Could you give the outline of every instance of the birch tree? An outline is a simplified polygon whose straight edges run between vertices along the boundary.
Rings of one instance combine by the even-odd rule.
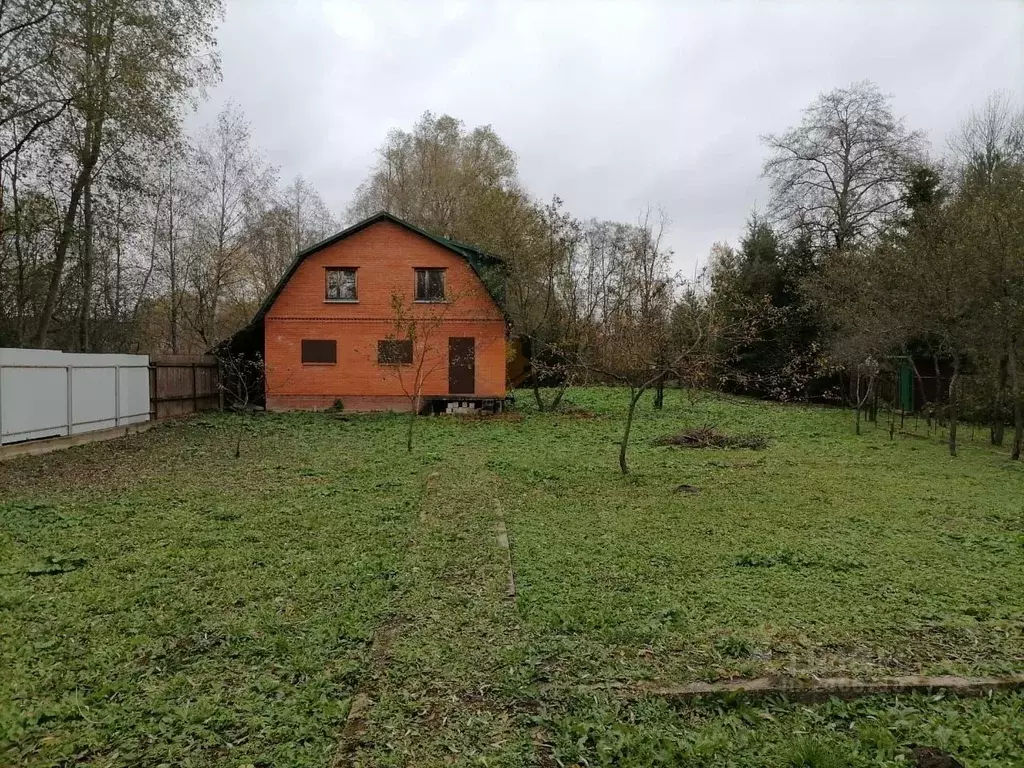
[[[252,285],[247,281],[246,258],[250,242],[250,226],[267,207],[276,178],[276,170],[265,163],[259,152],[252,144],[249,124],[235,107],[229,103],[218,115],[215,122],[204,131],[194,151],[195,183],[201,195],[193,224],[192,254],[189,283],[197,309],[190,319],[194,330],[203,343],[209,346],[224,336],[219,322],[222,303],[230,294],[243,298],[252,293]]]

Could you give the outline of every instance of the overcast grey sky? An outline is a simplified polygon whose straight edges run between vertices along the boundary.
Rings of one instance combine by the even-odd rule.
[[[518,155],[521,178],[538,198],[560,195],[575,215],[632,221],[646,204],[663,207],[671,220],[670,239],[680,268],[691,270],[716,240],[735,240],[752,205],[766,202],[766,186],[759,177],[764,151],[758,136],[790,127],[819,91],[869,78],[894,96],[895,109],[911,127],[926,130],[934,152],[942,152],[948,132],[993,89],[1008,89],[1024,102],[1024,1],[902,2],[644,2],[629,0],[474,2],[307,0],[230,0],[219,37],[223,78],[199,116],[207,119],[229,98],[236,102],[250,119],[255,140],[286,179],[300,173],[314,183],[332,208],[342,213],[390,127],[409,128],[424,110],[454,115],[470,126],[489,123]]]

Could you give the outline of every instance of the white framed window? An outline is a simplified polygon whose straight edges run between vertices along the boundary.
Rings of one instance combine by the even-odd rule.
[[[326,284],[325,301],[344,302],[358,302],[356,268],[348,267],[327,267],[326,272]]]
[[[420,302],[443,302],[445,298],[445,268],[416,268],[415,273],[415,301]]]

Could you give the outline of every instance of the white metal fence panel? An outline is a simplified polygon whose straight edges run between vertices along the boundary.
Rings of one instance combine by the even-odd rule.
[[[16,349],[0,348],[0,445],[47,437],[71,435],[149,421],[149,358],[145,355],[63,353],[51,350]]]
[[[73,388],[71,401],[72,415],[72,432],[76,433],[109,428],[116,426],[116,400],[117,394],[116,369],[106,368],[71,368]]]
[[[119,366],[118,371],[119,425],[138,423],[148,421],[151,416],[150,391],[150,378],[148,356],[138,356],[146,359],[146,366]]]

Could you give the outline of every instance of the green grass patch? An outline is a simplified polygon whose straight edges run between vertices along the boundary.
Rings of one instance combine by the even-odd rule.
[[[891,439],[881,425],[855,437],[848,415],[838,411],[668,394],[665,410],[639,406],[629,477],[618,475],[615,456],[627,397],[619,390],[571,391],[569,411],[540,415],[524,405],[521,418],[421,420],[412,456],[404,452],[404,419],[395,416],[215,415],[162,426],[133,437],[0,464],[0,765],[331,765],[543,764],[640,765],[822,765],[899,765],[907,742],[947,744],[969,765],[1005,765],[1021,738],[998,735],[1022,707],[1019,694],[963,702],[915,697],[807,707],[778,702],[681,708],[662,701],[577,696],[580,687],[764,675],[997,674],[1024,669],[1024,473],[1003,454],[970,440],[954,461],[935,440]],[[682,449],[657,445],[656,438],[708,424],[724,435],[766,435],[765,447]],[[508,598],[505,554],[495,541],[499,505],[510,537],[517,596]],[[357,732],[342,740],[345,719],[357,693],[373,699]],[[234,459],[234,444],[243,417],[242,458]]]
[[[851,702],[834,701],[816,706],[797,706],[781,698],[754,704],[740,699],[718,703],[698,703],[683,708],[657,698],[626,704],[602,697],[560,701],[557,711],[535,719],[552,763],[567,765],[614,766],[625,768],[648,766],[679,766],[767,768],[866,768],[878,766],[914,766],[908,755],[914,746],[927,746],[954,756],[970,768],[1024,765],[1024,746],[1019,725],[1024,717],[1024,695],[998,696],[966,700],[938,696],[874,697]]]

